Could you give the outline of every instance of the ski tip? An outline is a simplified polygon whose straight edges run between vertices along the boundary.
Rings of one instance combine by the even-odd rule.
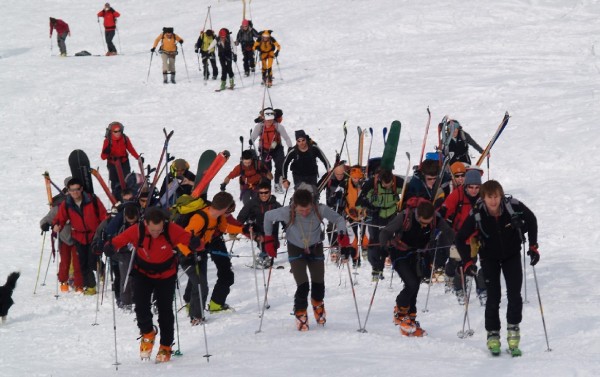
[[[221,153],[223,154],[225,158],[229,158],[230,156],[230,152],[227,150],[225,150]]]

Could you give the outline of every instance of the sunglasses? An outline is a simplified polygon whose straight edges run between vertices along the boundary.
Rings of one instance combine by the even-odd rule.
[[[259,191],[259,193],[258,191],[259,195],[266,195],[270,194],[270,191]]]
[[[460,174],[455,174],[454,177],[457,178],[464,178],[465,176],[465,174],[463,173],[458,173]]]
[[[115,130],[117,131],[111,131],[115,134],[120,133],[123,131],[119,130]]]

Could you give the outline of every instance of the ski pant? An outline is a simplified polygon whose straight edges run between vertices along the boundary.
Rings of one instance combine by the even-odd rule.
[[[121,187],[119,179],[119,175],[117,166],[111,162],[107,162],[107,169],[109,173],[109,177],[111,188],[112,193],[118,201],[122,201],[121,193],[124,188]],[[128,158],[125,162],[121,161],[121,168],[123,175],[124,180],[131,171],[130,163],[129,163]]]
[[[161,52],[161,57],[163,64],[163,69],[162,67],[163,74],[172,73],[173,75],[176,71],[175,66],[176,53],[168,53],[164,51]]]
[[[126,252],[121,252],[121,250],[118,254],[118,268],[120,277],[119,281],[120,295],[120,300],[123,305],[130,305],[134,303],[133,294],[135,287],[135,281],[134,274],[130,274],[128,278],[127,278],[131,261],[132,254],[130,251]],[[125,282],[127,279],[127,285],[125,288]]]
[[[243,47],[242,46],[244,72],[249,75],[250,69],[254,70],[255,66],[254,56],[254,52],[255,51],[250,48],[249,50]]]
[[[110,265],[110,270],[112,278],[112,289],[114,293],[117,304],[121,304],[121,290],[122,292],[121,283],[121,274],[119,270],[119,264],[117,260],[113,258],[108,258]],[[106,276],[105,279],[109,279]]]
[[[216,62],[216,58],[214,53],[210,53],[203,51],[201,53],[203,67],[203,71],[204,79],[208,80],[210,73],[208,68],[209,66],[209,60],[212,67],[212,77],[215,78],[218,76],[218,72],[219,72]]]
[[[204,317],[204,309],[203,305],[206,305],[206,301],[208,296],[207,263],[207,254],[204,252],[198,254],[198,259],[197,263],[188,263],[183,266],[189,279],[184,297],[190,304],[190,312],[189,310],[190,317],[199,319]],[[200,302],[199,287],[200,286],[202,297],[202,303]],[[189,289],[189,295],[188,292],[188,287]]]
[[[57,32],[57,43],[61,54],[67,54],[66,43],[66,39],[68,35],[68,32],[63,32],[65,33],[59,34]]]
[[[412,314],[417,312],[416,304],[422,276],[420,276],[418,264],[418,254],[415,252],[411,252],[399,251],[394,249],[391,253],[392,262],[392,266],[402,280],[404,284],[403,288],[396,298],[396,304],[399,309],[404,308],[408,308],[408,313]]]
[[[380,229],[382,229],[377,226],[386,226],[393,218],[393,216],[388,218],[381,218],[377,216],[372,218],[371,225],[377,225],[375,226],[368,226],[369,237],[368,256],[368,260],[372,267],[373,272],[383,272],[385,264],[385,260],[388,255],[386,248],[379,245],[379,239]]]
[[[108,52],[112,52],[116,53],[117,51],[115,46],[112,42],[116,32],[113,28],[113,30],[105,30],[105,37],[108,50]]]
[[[453,286],[454,290],[462,290],[462,285],[460,273],[456,271],[460,267],[460,262],[450,258],[447,263],[445,269],[445,274],[449,277],[453,278]],[[486,290],[485,280],[482,269],[480,269],[477,274],[475,278],[476,288],[478,294]]]
[[[272,167],[272,161],[274,161],[275,169],[274,178],[275,184],[280,184],[281,179],[282,175],[283,164],[285,157],[284,150],[282,145],[278,145],[275,149],[269,150],[263,150],[261,154],[262,154],[262,160],[266,167],[271,171]]]
[[[305,249],[292,244],[288,242],[288,256],[292,273],[297,285],[297,289],[294,298],[294,310],[305,310],[308,306],[308,294],[310,289],[312,299],[316,301],[323,301],[325,293],[324,274],[324,261],[323,244],[320,242],[309,247],[309,253],[306,253]],[[310,286],[307,271],[310,272]]]
[[[171,346],[174,340],[174,317],[173,302],[175,291],[176,274],[166,279],[155,279],[134,271],[137,282],[134,293],[136,319],[140,333],[144,334],[153,331],[152,296],[153,294],[158,312],[158,322],[160,337],[160,344],[166,346]]]
[[[60,261],[59,265],[58,278],[59,282],[63,283],[67,283],[69,279],[69,272],[71,264],[73,265],[74,285],[76,287],[83,287],[84,285],[83,279],[81,271],[80,264],[77,252],[75,245],[69,245],[61,241],[59,243],[59,249]]]
[[[293,174],[294,189],[298,189],[298,187],[301,183],[305,183],[314,186],[318,186],[318,178],[316,174],[314,175],[303,175]]]
[[[522,310],[523,304],[521,294],[521,288],[523,276],[520,252],[504,260],[484,259],[482,257],[481,264],[482,268],[488,295],[485,310],[485,327],[487,331],[499,331],[501,327],[499,314],[501,297],[501,283],[500,278],[501,272],[504,276],[508,299],[506,318],[508,324],[519,324],[522,319]]]
[[[273,51],[268,53],[261,53],[262,75],[263,81],[272,80],[272,68],[274,57]]]
[[[91,249],[91,245],[83,245],[79,243],[75,243],[76,247],[79,261],[80,265],[80,270],[82,275],[83,281],[83,286],[90,288],[96,287],[96,281],[94,273],[94,269],[96,268],[96,264],[98,260],[97,256],[92,253]]]
[[[222,72],[221,73],[221,81],[226,81],[228,75],[230,79],[234,79],[234,75],[232,67],[232,60],[230,59],[225,58],[221,58],[219,59],[220,63]]]
[[[244,205],[242,206],[246,206],[250,201],[258,196],[255,190],[253,190],[248,188],[244,188],[244,186],[241,186],[240,195],[240,199]]]
[[[226,298],[230,292],[230,288],[234,283],[234,275],[230,258],[228,254],[226,246],[222,238],[220,237],[214,239],[206,246],[206,250],[210,251],[211,258],[217,269],[217,279],[210,299],[217,304],[222,305],[226,302]]]

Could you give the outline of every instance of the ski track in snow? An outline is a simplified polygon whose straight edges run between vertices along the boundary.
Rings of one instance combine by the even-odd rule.
[[[314,374],[355,376],[434,375],[590,376],[598,369],[600,288],[586,277],[598,275],[596,246],[600,239],[593,217],[600,208],[598,148],[594,134],[599,116],[598,1],[465,1],[452,5],[438,1],[399,1],[359,2],[342,0],[267,3],[258,1],[251,4],[256,28],[270,28],[281,44],[280,66],[274,65],[275,86],[269,91],[274,105],[284,110],[284,123],[292,139],[294,130],[303,129],[322,146],[331,162],[341,143],[342,125],[347,119],[351,160],[356,162],[357,126],[374,128],[373,157],[383,152],[381,130],[397,118],[403,123],[395,170],[402,175],[406,168],[405,150],[418,159],[429,105],[433,115],[431,130],[446,113],[457,119],[483,148],[507,110],[512,118],[491,153],[489,175],[534,211],[538,218],[541,261],[536,269],[552,353],[547,351],[531,266],[527,266],[527,298],[521,323],[523,358],[512,359],[506,354],[493,359],[486,350],[483,312],[474,295],[469,318],[474,337],[460,340],[456,334],[462,328],[463,308],[437,284],[431,288],[427,313],[423,313],[428,286],[421,285],[418,319],[430,335],[422,339],[403,338],[392,322],[393,302],[402,284],[396,275],[389,290],[389,269],[379,286],[365,332],[360,334],[347,273],[328,263],[326,273],[327,327],[317,329],[311,316],[309,333],[296,332],[291,311],[295,285],[287,269],[273,270],[267,311],[260,334],[253,270],[244,267],[252,253],[248,241],[236,242],[234,264],[236,282],[228,299],[237,312],[210,316],[206,329],[211,362],[206,362],[202,327],[191,328],[183,311],[178,314],[181,356],[164,365],[140,362],[134,314],[116,313],[119,371],[115,373],[111,294],[108,290],[96,319],[96,298],[71,294],[54,297],[56,264],[51,263],[45,285],[33,292],[42,243],[38,223],[47,210],[42,174],[46,169],[58,185],[68,173],[67,157],[73,149],[84,149],[106,179],[106,165],[98,158],[106,124],[120,120],[135,146],[154,166],[164,140],[162,129],[176,130],[168,149],[177,157],[189,160],[194,170],[198,157],[204,149],[230,150],[233,156],[213,182],[209,195],[216,193],[220,182],[238,161],[240,134],[247,141],[253,121],[262,105],[264,88],[251,76],[240,81],[236,71],[236,90],[213,93],[220,81],[204,83],[192,48],[204,21],[206,5],[211,5],[213,30],[225,26],[237,33],[242,5],[234,1],[199,4],[186,0],[165,8],[164,2],[135,0],[112,5],[123,14],[118,24],[123,56],[107,57],[57,58],[56,38],[48,39],[47,16],[59,17],[71,25],[72,35],[67,41],[69,55],[85,49],[95,55],[103,52],[95,15],[103,4],[57,0],[7,3],[0,17],[5,29],[0,54],[0,122],[5,133],[0,164],[0,221],[3,241],[0,253],[0,283],[12,270],[22,271],[7,324],[0,325],[0,373],[4,376],[68,376],[145,375],[164,376],[192,374],[269,376]],[[148,83],[149,49],[163,26],[172,26],[183,39],[189,80],[181,53],[177,58],[177,85],[162,85],[160,57],[153,57]],[[367,261],[363,261],[355,290],[363,323],[373,289]],[[40,282],[44,280],[50,246],[46,237]],[[209,262],[209,285],[215,284],[215,269]],[[434,131],[430,132],[428,146],[438,142]],[[262,272],[257,271],[262,299]],[[235,184],[230,185],[234,197],[239,194]],[[505,348],[505,322],[501,336]],[[507,309],[502,301],[501,319]]]

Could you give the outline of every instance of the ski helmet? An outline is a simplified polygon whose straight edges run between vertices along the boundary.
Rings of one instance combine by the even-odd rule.
[[[453,175],[461,174],[465,174],[466,173],[466,169],[464,163],[459,161],[455,161],[450,167],[450,169]]]
[[[264,38],[269,38],[271,35],[269,31],[268,30],[264,30],[266,31],[263,31],[261,36]]]

